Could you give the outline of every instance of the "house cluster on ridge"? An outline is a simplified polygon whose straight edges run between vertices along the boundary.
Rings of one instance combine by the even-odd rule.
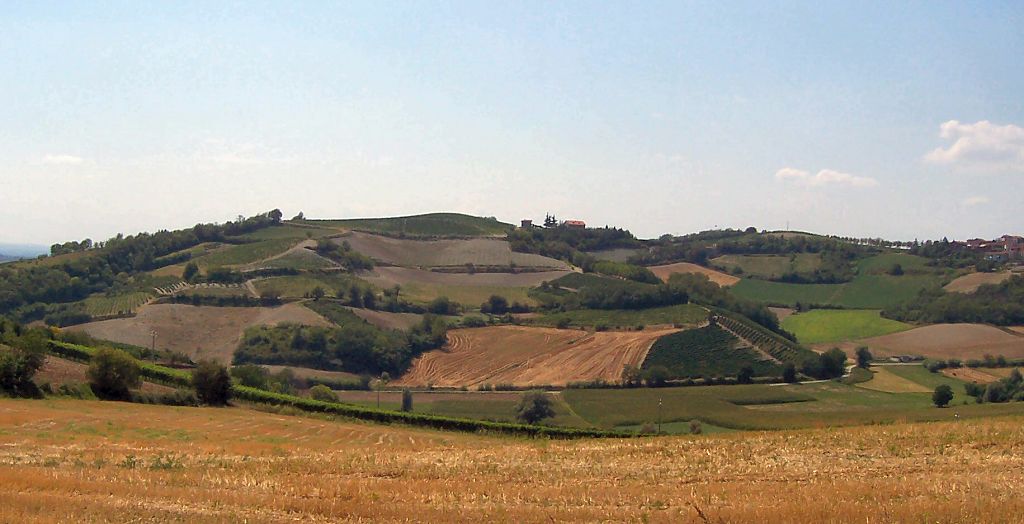
[[[969,249],[984,253],[985,258],[992,260],[1024,260],[1024,237],[1011,235],[1004,235],[994,240],[988,240],[977,238],[971,239],[962,243]]]

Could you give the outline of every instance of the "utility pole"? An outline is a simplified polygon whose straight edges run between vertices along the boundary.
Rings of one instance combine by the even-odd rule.
[[[663,399],[659,398],[658,405],[658,434],[662,434],[662,400]]]
[[[152,332],[151,330],[151,352],[155,354],[155,340],[157,335],[154,329]]]

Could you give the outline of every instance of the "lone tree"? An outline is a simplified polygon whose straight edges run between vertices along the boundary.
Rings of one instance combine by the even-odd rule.
[[[334,391],[324,384],[318,384],[309,389],[309,396],[314,400],[325,402],[337,402],[338,398]]]
[[[401,407],[401,411],[406,412],[413,412],[413,395],[411,391],[407,388],[402,390]]]
[[[129,400],[131,396],[130,390],[141,386],[140,367],[135,359],[123,351],[111,348],[102,348],[94,356],[88,370],[88,375],[93,392],[100,398],[110,400]]]
[[[783,370],[782,379],[784,382],[791,383],[797,383],[797,373],[795,365],[791,362],[786,364]]]
[[[949,385],[944,384],[937,387],[934,391],[932,398],[933,403],[940,408],[947,406],[954,396],[952,389]]]
[[[737,381],[741,384],[753,384],[754,370],[751,366],[747,365],[742,368],[739,372],[737,377]]]
[[[861,368],[866,369],[870,367],[870,364],[873,359],[873,356],[867,347],[862,346],[857,348],[856,352],[856,356],[857,366]]]
[[[205,404],[215,406],[221,406],[226,405],[231,396],[231,378],[226,368],[218,363],[210,361],[199,362],[199,364],[192,374],[192,382],[199,400]]]
[[[515,408],[516,417],[520,421],[527,424],[535,424],[544,419],[549,418],[555,415],[550,398],[545,392],[538,390],[533,390],[523,394]]]
[[[197,276],[199,272],[199,268],[196,262],[192,261],[187,264],[184,268],[182,278],[186,281],[190,282]]]

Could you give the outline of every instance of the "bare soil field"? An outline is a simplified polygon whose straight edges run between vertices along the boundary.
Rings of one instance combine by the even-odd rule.
[[[681,262],[672,264],[647,267],[657,276],[664,281],[668,280],[673,273],[694,273],[706,275],[711,281],[716,283],[723,287],[731,286],[740,281],[740,278],[712,269],[695,264],[686,262]]]
[[[63,385],[84,384],[89,382],[87,364],[60,358],[51,355],[46,358],[44,366],[38,371],[34,380],[38,385],[49,383],[54,390]],[[173,392],[174,388],[148,382],[143,382],[140,390],[145,393],[168,393]]]
[[[790,316],[796,312],[793,308],[775,307],[768,307],[768,309],[774,313],[780,322],[786,318]]]
[[[397,385],[474,386],[481,384],[511,384],[519,386],[544,385],[564,385],[570,382],[600,379],[615,381],[620,379],[624,364],[640,366],[655,339],[678,330],[669,329],[633,332],[594,332],[513,326],[490,327],[449,331],[449,342],[444,348],[427,353],[415,360],[411,370],[398,381]]]
[[[560,269],[568,269],[568,265],[564,262],[539,255],[513,252],[506,241],[490,238],[427,240],[400,239],[357,232],[353,232],[347,235],[334,239],[335,243],[348,242],[353,249],[383,263],[404,266],[427,267],[460,266],[471,264],[482,266],[508,266],[512,264],[522,267],[534,267]]]
[[[813,348],[819,351],[838,346],[852,356],[858,346],[868,346],[876,357],[885,357],[899,355],[921,355],[926,357],[942,359],[957,358],[964,360],[982,358],[985,354],[1003,355],[1009,358],[1024,358],[1024,337],[1015,336],[995,327],[979,324],[936,324],[887,335],[837,344],[820,344]]]
[[[377,267],[371,272],[360,274],[360,278],[380,287],[391,287],[395,285],[416,284],[424,284],[444,286],[514,287],[535,287],[546,281],[553,281],[572,272],[567,271],[524,272],[520,273],[447,273],[400,267]]]
[[[988,284],[998,284],[1010,278],[1012,274],[1009,270],[1002,272],[984,273],[980,272],[972,273],[960,277],[952,281],[943,288],[948,292],[969,293],[974,293],[981,285]]]
[[[943,422],[696,436],[570,441],[533,440],[449,433],[308,417],[293,417],[238,408],[180,408],[107,402],[60,400],[34,401],[4,399],[0,407],[0,521],[26,523],[51,522],[353,522],[757,522],[1019,522],[1024,520],[1024,498],[1012,495],[1024,489],[1024,417]]]
[[[381,328],[406,330],[421,322],[422,315],[411,313],[396,313],[348,307],[352,312],[369,323]]]
[[[998,380],[1002,378],[999,374],[990,372],[995,370],[961,367],[963,368],[948,368],[941,371],[943,375],[967,382],[972,382],[980,384],[987,384]]]
[[[156,332],[156,344],[158,348],[169,349],[187,354],[194,359],[210,359],[229,364],[245,329],[255,325],[274,325],[284,322],[326,326],[330,323],[301,304],[294,303],[272,308],[244,307],[212,307],[177,304],[158,304],[141,307],[135,317],[94,322],[67,328],[73,331],[83,331],[97,338],[146,347],[151,346],[151,332]]]

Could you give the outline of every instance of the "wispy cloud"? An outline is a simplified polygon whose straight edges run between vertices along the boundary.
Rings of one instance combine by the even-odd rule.
[[[84,158],[77,156],[65,154],[49,154],[51,155],[46,155],[41,159],[41,163],[45,165],[81,165],[85,160]]]
[[[942,165],[949,165],[957,168],[974,171],[1015,171],[1024,172],[1024,128],[1013,125],[998,125],[985,120],[970,124],[962,123],[954,119],[940,125],[940,138],[955,141],[947,148],[937,148],[923,156],[926,162]]]
[[[818,187],[832,185],[836,185],[861,188],[873,187],[879,184],[877,180],[873,178],[854,175],[830,169],[823,169],[814,174],[807,171],[789,167],[785,167],[775,172],[775,179],[782,181],[795,183],[810,187]]]
[[[963,200],[962,204],[969,207],[989,203],[990,201],[989,197],[984,196],[972,196]]]

